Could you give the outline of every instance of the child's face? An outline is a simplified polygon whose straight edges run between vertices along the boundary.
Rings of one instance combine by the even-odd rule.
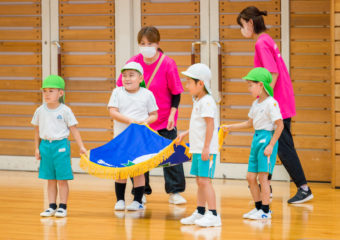
[[[240,20],[242,25],[241,30],[241,34],[246,38],[251,38],[254,32],[253,21],[251,20],[250,19],[247,23],[247,21],[241,18]]]
[[[200,81],[196,83],[192,78],[186,77],[186,85],[185,85],[189,92],[191,96],[196,97],[203,91],[204,93],[204,83],[201,81]]]
[[[143,77],[141,74],[134,70],[125,70],[122,74],[122,82],[125,89],[129,92],[134,92],[138,91],[140,87],[140,83],[142,82],[143,78]]]
[[[55,103],[59,103],[59,98],[63,96],[64,93],[63,90],[55,88],[44,88],[43,91],[43,98],[45,103],[50,104]]]
[[[247,81],[248,85],[248,89],[251,94],[254,98],[257,98],[260,94],[261,96],[261,94],[263,90],[263,83],[261,82]]]

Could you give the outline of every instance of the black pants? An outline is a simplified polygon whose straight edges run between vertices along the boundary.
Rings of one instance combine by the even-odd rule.
[[[286,169],[296,186],[299,187],[307,183],[304,173],[303,169],[296,151],[291,133],[291,118],[288,118],[283,120],[284,126],[284,128],[280,137],[278,141],[279,143],[278,151],[278,155],[282,163]]]
[[[165,184],[165,189],[166,193],[177,193],[184,192],[185,190],[186,184],[183,167],[183,164],[179,164],[174,166],[168,167],[164,167],[163,169]],[[174,129],[169,131],[165,129],[158,130],[158,133],[165,138],[173,140],[177,137],[177,130],[175,127]],[[148,195],[152,193],[152,191],[151,187],[149,183],[149,172],[145,173],[145,194],[149,194]]]

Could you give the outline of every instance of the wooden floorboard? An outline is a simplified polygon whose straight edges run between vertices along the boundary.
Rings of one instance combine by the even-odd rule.
[[[47,205],[46,182],[38,179],[36,172],[0,171],[0,239],[10,240],[15,239],[46,239],[50,240],[59,239],[104,239],[135,240],[153,239],[157,240],[168,239],[280,239],[340,239],[340,190],[332,189],[328,183],[310,183],[315,197],[312,201],[299,205],[287,205],[287,199],[296,192],[294,184],[283,182],[272,182],[274,196],[272,204],[273,217],[272,221],[257,221],[243,220],[241,215],[253,207],[246,181],[230,180],[213,180],[216,191],[218,211],[222,214],[222,228],[200,228],[193,226],[181,226],[179,219],[192,213],[195,208],[195,196],[196,186],[193,178],[187,178],[187,190],[183,195],[188,201],[187,205],[175,206],[168,204],[168,197],[164,192],[164,180],[160,177],[151,177],[153,194],[147,197],[146,211],[142,212],[114,212],[114,181],[100,179],[84,174],[75,174],[75,180],[70,182],[70,196],[68,206],[68,217],[63,219],[49,218],[42,218],[38,215]],[[131,201],[130,191],[131,187],[129,183],[127,190],[127,202]]]

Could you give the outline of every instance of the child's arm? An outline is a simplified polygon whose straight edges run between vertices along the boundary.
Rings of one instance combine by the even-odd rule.
[[[264,151],[264,155],[266,156],[270,156],[272,154],[273,148],[278,140],[282,132],[284,127],[282,118],[280,119],[275,121],[275,125],[277,126],[269,144],[267,146]]]
[[[189,130],[187,130],[178,135],[178,137],[176,139],[176,144],[180,144],[181,142],[184,138],[185,137],[189,134]]]
[[[146,124],[148,125],[156,121],[158,117],[158,115],[157,111],[154,111],[149,113],[149,117],[143,121],[139,122],[136,122],[142,124]]]
[[[35,157],[38,161],[39,160],[41,159],[39,147],[40,143],[39,128],[39,126],[34,126],[34,130],[35,134],[34,138],[35,150]]]
[[[204,117],[204,118],[206,125],[206,129],[205,140],[202,152],[201,159],[204,161],[209,160],[210,149],[210,145],[213,134],[214,128],[214,118],[208,117]]]
[[[229,131],[241,129],[250,128],[253,126],[253,119],[249,118],[247,121],[239,123],[227,125],[222,125],[223,130],[225,131]]]
[[[76,125],[72,125],[74,126],[70,126],[69,128],[78,145],[80,149],[80,154],[86,154],[87,152],[86,148],[85,148],[82,140],[78,129],[77,129]]]
[[[128,117],[124,115],[119,112],[118,108],[114,107],[110,107],[109,109],[110,115],[113,119],[117,121],[122,123],[129,124],[133,123],[134,121],[133,119]]]

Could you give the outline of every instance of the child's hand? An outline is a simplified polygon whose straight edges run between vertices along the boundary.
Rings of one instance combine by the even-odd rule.
[[[264,155],[268,157],[271,156],[273,150],[273,146],[269,144],[265,149],[264,151]]]
[[[204,161],[210,160],[209,159],[209,151],[210,153],[209,149],[210,151],[209,147],[204,147],[201,155],[201,159]]]
[[[182,133],[178,135],[176,139],[176,143],[175,141],[176,144],[180,144],[186,135],[185,133]]]
[[[40,152],[38,148],[36,148],[35,151],[35,156],[36,160],[40,160],[41,159]]]
[[[229,125],[222,125],[222,128],[224,132],[229,132]]]
[[[81,147],[80,150],[80,154],[87,154],[87,151],[85,147]]]

